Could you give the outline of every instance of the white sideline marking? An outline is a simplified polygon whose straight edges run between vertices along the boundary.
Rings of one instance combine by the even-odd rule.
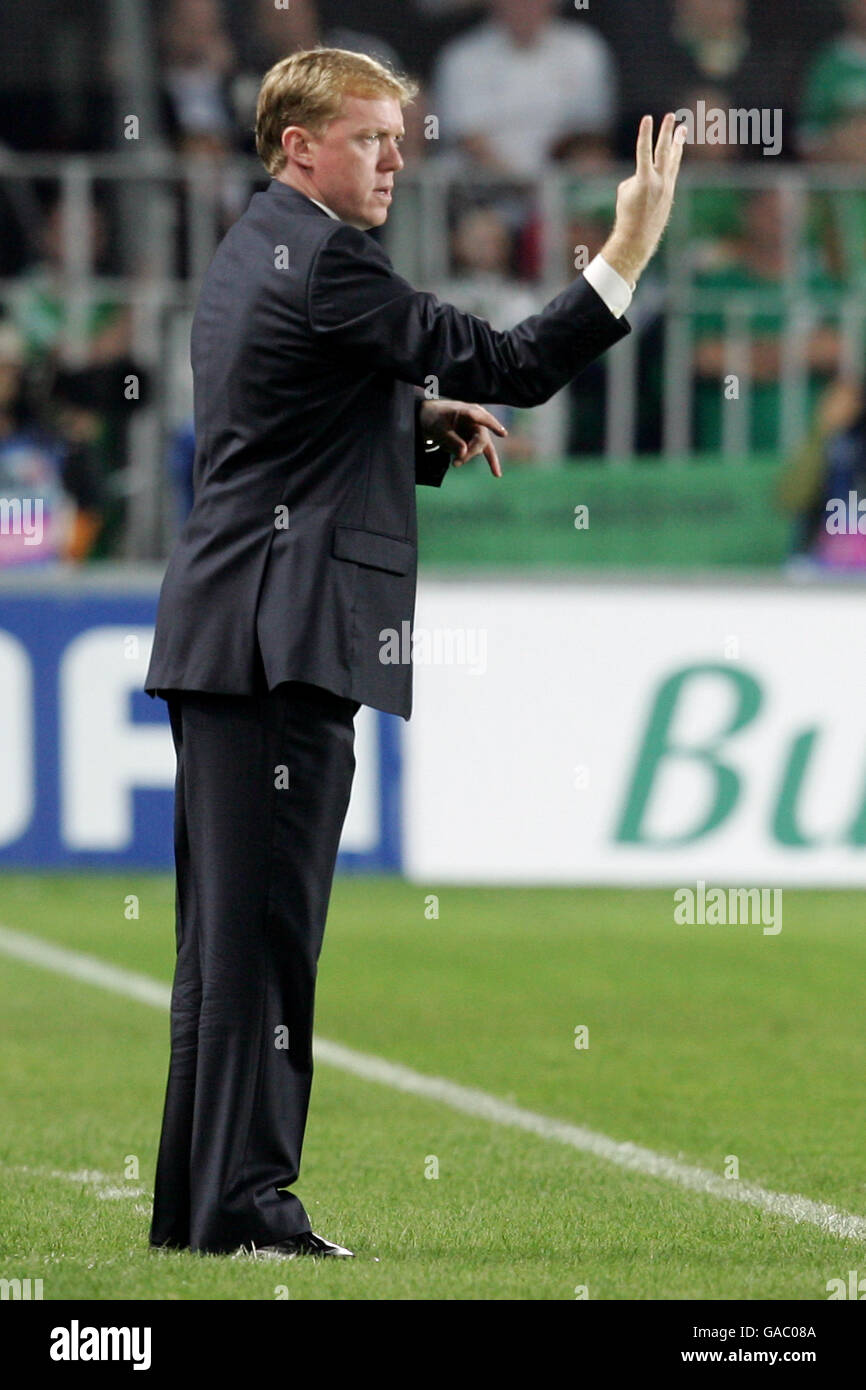
[[[82,1170],[71,1172],[30,1165],[13,1165],[2,1163],[0,1165],[5,1171],[21,1173],[36,1177],[60,1180],[79,1185],[92,1186],[97,1197],[102,1200],[116,1200],[148,1196],[147,1190],[139,1186],[118,1186],[115,1178],[96,1170]]]
[[[640,1146],[614,1140],[598,1132],[518,1107],[483,1091],[423,1074],[404,1066],[322,1039],[314,1040],[314,1059],[366,1080],[445,1105],[467,1115],[564,1144],[625,1169],[725,1200],[740,1202],[799,1223],[808,1223],[840,1238],[866,1238],[866,1218],[793,1194],[777,1193],[749,1183],[725,1179],[712,1171],[693,1166]],[[103,962],[97,958],[51,944],[26,933],[0,926],[0,950],[8,955],[167,1011],[170,1004],[171,987],[141,974]]]
[[[0,926],[0,949],[8,955],[126,996],[161,1009],[167,1009],[170,1004],[171,991],[169,986],[145,976],[110,964],[82,953],[54,945],[24,932]]]

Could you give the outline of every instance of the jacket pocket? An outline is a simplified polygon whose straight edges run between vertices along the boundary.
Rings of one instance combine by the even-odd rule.
[[[337,558],[349,560],[362,565],[402,575],[408,572],[415,559],[415,547],[409,542],[380,532],[349,526],[335,526],[332,553]]]

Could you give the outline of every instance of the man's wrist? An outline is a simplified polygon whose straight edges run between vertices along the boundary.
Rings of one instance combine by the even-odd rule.
[[[425,409],[431,402],[423,393],[416,395],[415,408],[417,446],[424,452],[428,453],[444,447],[435,438],[432,433],[435,426],[435,419],[431,421],[425,421]]]
[[[637,256],[632,246],[614,230],[602,248],[600,253],[604,259],[628,284],[633,291],[638,280],[650,257]]]

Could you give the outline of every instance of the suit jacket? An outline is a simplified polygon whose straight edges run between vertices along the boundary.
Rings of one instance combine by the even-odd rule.
[[[203,281],[191,335],[195,424],[194,505],[172,552],[161,589],[154,644],[144,689],[152,695],[172,688],[243,695],[253,691],[259,653],[269,689],[286,680],[301,680],[409,719],[412,701],[412,665],[388,662],[388,633],[409,631],[414,617],[417,566],[416,483],[440,485],[451,458],[442,448],[427,455],[417,415],[425,394],[518,406],[540,405],[631,329],[625,318],[616,319],[582,274],[542,310],[506,333],[413,287],[396,273],[387,255],[373,237],[328,215],[302,193],[273,179],[221,241]]]

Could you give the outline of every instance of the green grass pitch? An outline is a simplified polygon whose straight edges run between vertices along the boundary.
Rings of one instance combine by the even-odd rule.
[[[254,1262],[148,1250],[149,1203],[168,1057],[167,1013],[0,954],[3,1086],[0,1101],[0,1276],[43,1279],[44,1299],[574,1299],[578,1287],[599,1300],[826,1300],[828,1280],[866,1269],[864,1243],[621,1168],[559,1144],[318,1064],[298,1190],[318,1231],[355,1249],[355,1261]],[[681,926],[674,924],[672,892],[574,889],[476,889],[342,876],[335,884],[316,997],[319,1036],[719,1173],[734,1155],[741,1179],[866,1215],[862,1101],[866,1046],[863,988],[866,948],[861,894],[785,891],[782,933],[765,937],[758,926]],[[169,982],[173,965],[173,879],[132,872],[114,875],[0,876],[0,923]],[[429,893],[439,893],[439,918],[424,915]],[[139,897],[139,918],[124,915],[129,894]],[[124,1176],[130,1155],[139,1162],[138,1180]],[[574,1047],[577,1027],[588,1029],[588,1047]],[[108,1176],[102,1183],[73,1175],[94,1170]]]

